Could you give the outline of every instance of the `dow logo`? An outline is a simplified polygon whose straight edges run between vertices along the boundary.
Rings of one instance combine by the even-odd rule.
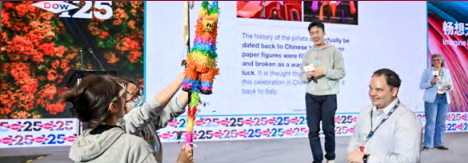
[[[73,9],[77,9],[78,7],[72,4],[67,3],[62,1],[43,1],[41,2],[40,2],[32,4],[33,5],[40,8],[56,14],[59,13],[66,11],[73,10]]]
[[[69,18],[92,19],[94,15],[97,19],[106,20],[112,17],[113,13],[112,5],[112,1],[94,1],[94,5],[92,1],[73,1],[72,0],[73,4],[62,1],[42,1],[34,4],[33,5],[42,9],[46,10],[55,14],[61,13],[59,17]],[[80,9],[72,15],[68,14],[70,10],[74,10],[76,9]],[[74,4],[80,4],[78,3],[84,2],[83,8],[80,8]],[[91,9],[94,8],[94,10]]]

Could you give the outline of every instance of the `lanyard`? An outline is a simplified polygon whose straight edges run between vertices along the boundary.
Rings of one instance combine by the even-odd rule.
[[[372,137],[377,129],[390,117],[399,105],[400,103],[400,101],[398,101],[395,105],[379,124],[374,130],[373,128],[373,124],[372,120],[373,114],[373,110],[371,110],[371,130],[367,136],[366,138],[366,142]]]

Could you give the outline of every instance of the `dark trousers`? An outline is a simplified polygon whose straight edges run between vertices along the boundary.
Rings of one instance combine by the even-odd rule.
[[[325,158],[328,160],[335,160],[335,126],[334,121],[335,113],[337,109],[337,99],[336,95],[331,95],[317,96],[306,93],[306,112],[307,124],[310,130],[308,135],[311,149],[314,161],[314,163],[321,163],[323,160],[323,154],[319,135],[320,127],[320,121],[322,121],[322,125],[325,137],[325,149],[326,153]]]

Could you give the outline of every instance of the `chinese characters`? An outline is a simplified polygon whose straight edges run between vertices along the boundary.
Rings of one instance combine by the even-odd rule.
[[[444,33],[444,35],[449,35],[454,36],[452,35],[463,36],[468,36],[468,32],[466,32],[468,29],[468,23],[458,22],[450,22],[444,21],[442,26]]]
[[[458,22],[450,22],[444,21],[442,25],[444,35],[453,36],[468,36],[468,31],[467,33],[468,27],[468,23]],[[457,46],[466,46],[467,44],[467,42],[463,40],[459,40],[455,38],[451,37],[447,37],[449,38],[443,38],[442,43],[444,44],[442,45]]]

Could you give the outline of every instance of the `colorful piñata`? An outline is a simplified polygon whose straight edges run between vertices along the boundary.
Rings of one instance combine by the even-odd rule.
[[[189,105],[187,127],[187,132],[185,136],[186,140],[185,143],[186,147],[193,143],[193,129],[197,107],[199,103],[199,93],[207,95],[212,94],[212,87],[214,78],[219,72],[216,61],[217,56],[216,49],[216,45],[219,9],[217,0],[210,5],[206,0],[202,4],[202,9],[199,13],[199,17],[197,20],[194,43],[192,48],[187,55],[187,66],[185,70],[186,78],[183,80],[182,89],[188,92],[192,92],[191,99]]]

